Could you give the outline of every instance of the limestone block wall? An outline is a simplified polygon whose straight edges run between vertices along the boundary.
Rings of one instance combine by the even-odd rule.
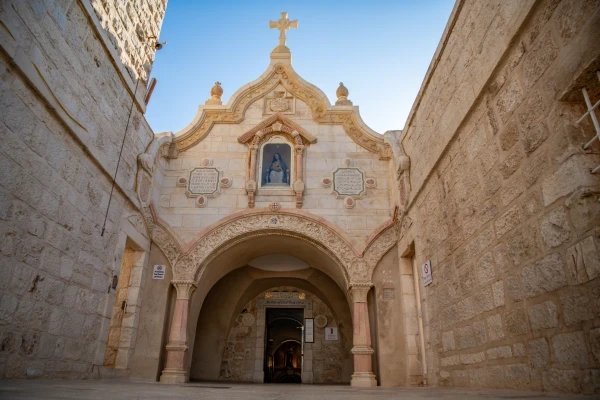
[[[91,5],[102,26],[109,36],[110,44],[118,53],[132,79],[136,79],[139,72],[146,83],[149,76],[155,53],[154,45],[157,39],[147,39],[155,35],[158,39],[167,4],[167,0],[143,0],[127,1],[105,0],[90,0]]]
[[[296,98],[295,114],[286,116],[304,128],[318,139],[305,149],[305,188],[303,209],[327,219],[338,226],[353,238],[361,242],[378,227],[391,218],[392,210],[390,191],[389,161],[379,160],[377,155],[369,152],[358,145],[346,134],[342,126],[318,124],[312,120],[311,112],[307,104]],[[169,160],[165,168],[161,193],[159,201],[161,217],[170,224],[182,238],[189,240],[201,230],[231,214],[248,208],[248,200],[245,189],[245,182],[249,161],[248,148],[236,140],[269,116],[263,116],[263,99],[259,99],[249,106],[244,119],[240,124],[216,124],[205,138],[195,146],[179,154],[178,158]],[[367,196],[357,201],[354,209],[344,208],[343,199],[337,199],[331,192],[320,185],[321,178],[328,177],[334,169],[341,166],[344,158],[352,158],[354,165],[365,171],[365,177],[377,178],[377,187],[367,189]],[[184,187],[177,187],[176,182],[178,177],[187,177],[191,169],[201,166],[203,158],[212,158],[213,166],[222,171],[222,175],[233,179],[231,187],[222,189],[218,198],[209,199],[207,207],[199,208],[195,206],[194,199],[186,196]],[[295,195],[257,195],[255,208],[268,207],[271,202],[279,202],[282,208],[296,208]]]
[[[136,211],[135,179],[137,155],[143,152],[153,138],[153,133],[143,117],[144,105],[140,100],[141,88],[127,136],[104,235],[101,231],[108,204],[112,181],[133,95],[134,82],[126,75],[120,58],[106,45],[106,35],[87,1],[55,2],[4,1],[0,7],[0,180],[0,267],[3,277],[0,283],[0,376],[8,378],[39,377],[97,377],[106,345],[115,291],[109,288],[113,275],[118,275],[128,236],[135,244],[137,250],[145,253],[150,246],[142,223],[125,221],[123,217]],[[128,292],[128,307],[125,311],[123,341],[135,342],[136,313],[141,286]],[[130,283],[138,287],[143,280],[143,265],[132,272]]]
[[[459,1],[403,134],[402,144],[411,160],[411,195],[400,252],[414,241],[417,265],[432,260],[433,284],[421,289],[424,306],[425,327],[430,381],[441,385],[495,387],[591,393],[600,392],[600,239],[600,178],[589,173],[590,168],[600,163],[598,146],[584,152],[582,145],[594,136],[589,121],[576,126],[575,122],[584,111],[578,79],[595,73],[600,55],[600,4],[596,1]],[[591,92],[597,97],[597,87],[590,87]]]
[[[219,380],[246,382],[252,382],[255,365],[255,360],[263,358],[257,352],[264,352],[265,318],[265,311],[260,312],[256,301],[265,299],[265,293],[263,292],[244,306],[244,311],[237,316],[227,338],[227,344],[223,353]],[[312,371],[313,383],[342,383],[342,341],[341,337],[336,341],[326,341],[324,328],[314,327],[314,343],[304,343],[304,354],[303,379],[306,382],[307,375],[305,371]],[[311,293],[302,291],[305,295],[305,300],[312,300],[312,310],[306,310],[304,315],[308,318],[323,314],[327,319],[327,327],[338,327],[337,323],[328,306],[316,296]],[[242,321],[245,313],[253,314],[255,322],[252,326],[245,326]],[[272,288],[270,291],[294,291],[295,288],[286,287]],[[259,341],[263,347],[256,347]]]

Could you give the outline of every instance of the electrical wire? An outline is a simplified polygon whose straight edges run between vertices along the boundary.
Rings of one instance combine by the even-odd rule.
[[[129,125],[132,114],[134,103],[135,105],[136,96],[140,79],[140,75],[138,74],[131,104],[123,138],[114,176],[112,181],[112,185],[106,212],[101,232],[101,236],[104,236],[106,225],[108,215],[111,203],[115,185],[121,158],[122,158],[122,153],[127,135]]]

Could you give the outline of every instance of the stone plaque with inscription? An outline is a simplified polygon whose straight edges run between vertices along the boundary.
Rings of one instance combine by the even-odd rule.
[[[207,195],[207,196],[216,195],[219,190],[219,171],[215,168],[196,168],[191,171],[187,185],[187,191],[190,196]]]
[[[349,167],[347,168],[338,168],[333,173],[333,191],[339,196],[353,196],[359,197],[365,194],[366,191],[365,186],[364,173],[357,168]]]

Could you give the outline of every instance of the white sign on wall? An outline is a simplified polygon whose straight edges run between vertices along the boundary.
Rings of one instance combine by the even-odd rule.
[[[304,331],[305,337],[305,343],[313,343],[314,341],[314,319],[310,318],[306,318],[305,321],[305,327]]]
[[[154,265],[153,272],[153,279],[164,279],[165,274],[166,270],[166,265]]]
[[[215,195],[219,190],[219,171],[215,168],[202,167],[204,168],[194,168],[190,173],[187,190],[189,195],[195,196],[204,194],[207,195]]]
[[[325,328],[325,340],[330,341],[337,341],[338,339],[338,334],[337,327],[329,327]]]
[[[426,286],[432,283],[432,274],[431,263],[432,262],[428,261],[422,265],[422,277],[424,286]]]
[[[365,185],[363,172],[356,168],[337,168],[333,173],[333,191],[339,196],[349,195],[350,196],[362,196],[365,192]]]

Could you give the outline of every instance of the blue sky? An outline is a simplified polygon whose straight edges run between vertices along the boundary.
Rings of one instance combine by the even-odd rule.
[[[159,39],[169,43],[157,53],[152,73],[158,82],[145,115],[156,133],[167,131],[177,132],[191,122],[199,104],[204,104],[215,81],[220,81],[224,90],[223,103],[240,87],[261,75],[270,63],[269,54],[278,43],[278,30],[268,28],[268,21],[279,19],[281,11],[288,11],[290,20],[299,19],[299,28],[288,31],[287,46],[291,49],[293,67],[303,78],[323,90],[333,104],[336,99],[335,92],[340,81],[350,90],[349,99],[359,106],[362,118],[371,128],[380,133],[394,129],[402,129],[435,51],[453,6],[453,0],[430,0],[410,1],[400,0],[342,1],[320,0],[287,1],[283,0],[234,0],[228,1],[170,0]]]

